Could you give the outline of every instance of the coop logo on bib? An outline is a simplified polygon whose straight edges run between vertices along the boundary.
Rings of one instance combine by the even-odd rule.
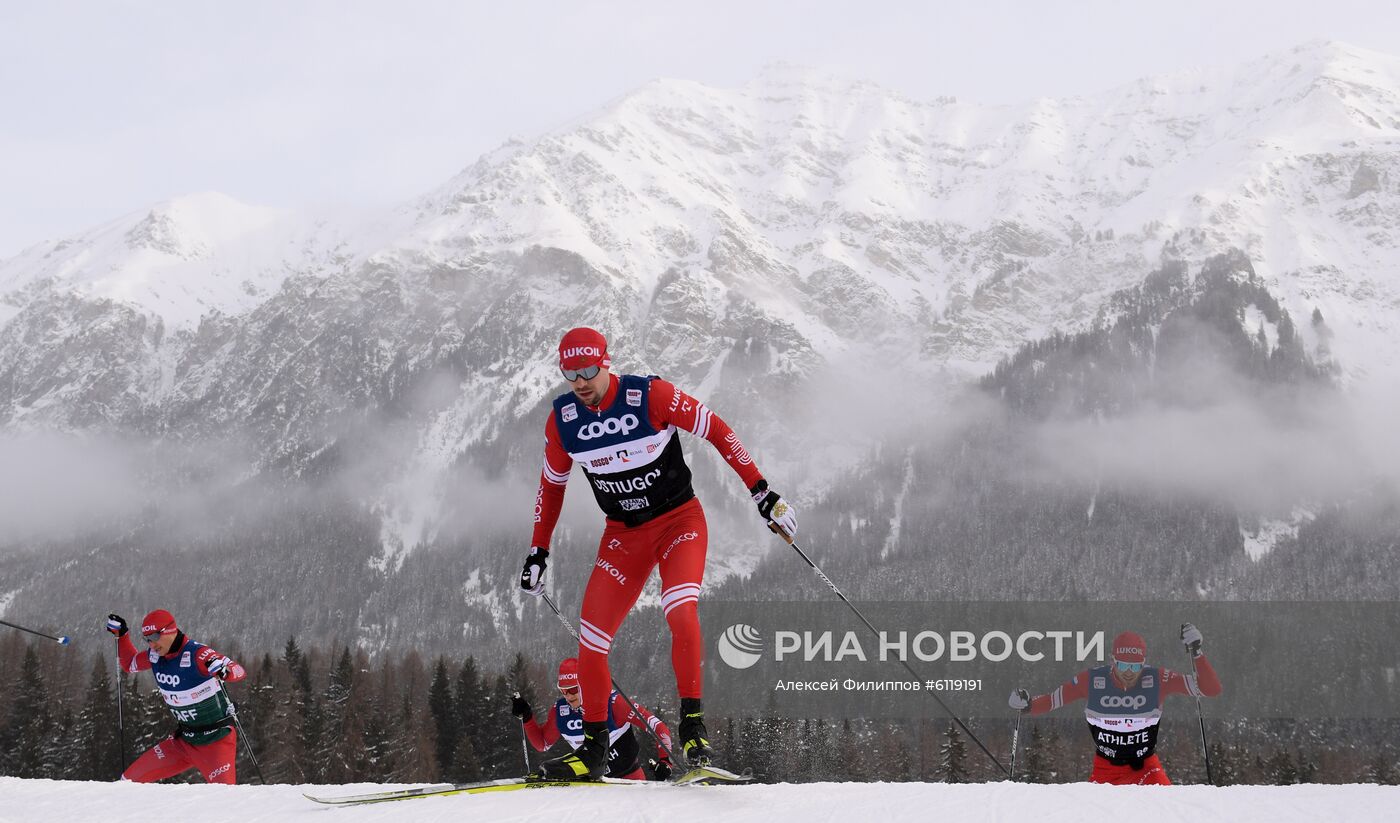
[[[1126,695],[1122,696],[1112,695],[1101,698],[1100,705],[1106,708],[1118,708],[1139,709],[1146,705],[1148,698],[1144,695],[1139,694],[1131,696]]]
[[[639,427],[640,423],[636,415],[630,413],[618,418],[609,418],[605,420],[592,422],[580,428],[577,436],[581,440],[586,441],[602,437],[611,434],[628,434]]]

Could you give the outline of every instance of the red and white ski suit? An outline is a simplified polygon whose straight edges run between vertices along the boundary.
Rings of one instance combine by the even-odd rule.
[[[593,571],[586,587],[581,610],[579,658],[585,720],[598,723],[607,717],[607,696],[611,690],[607,657],[615,634],[642,591],[653,569],[659,567],[662,587],[661,604],[672,635],[672,662],[680,697],[701,698],[703,648],[697,606],[704,571],[708,534],[700,502],[692,496],[684,503],[636,526],[608,518],[601,539]],[[671,426],[701,436],[713,446],[749,489],[764,478],[727,423],[700,402],[665,380],[656,377],[649,382],[646,414],[652,430],[663,432]],[[557,522],[574,459],[564,447],[553,412],[545,426],[544,466],[540,477],[532,545],[547,549]],[[618,398],[620,379],[615,373],[597,407],[588,407],[588,413],[611,409]]]
[[[1089,782],[1116,785],[1172,785],[1156,753],[1144,758],[1141,769],[1135,769],[1129,764],[1115,764],[1095,751],[1093,764]],[[1202,655],[1196,659],[1197,675],[1193,677],[1168,669],[1160,669],[1161,684],[1157,708],[1161,707],[1167,696],[1174,694],[1214,697],[1221,693],[1222,685],[1210,662]],[[1086,669],[1050,692],[1033,698],[1029,710],[1031,715],[1045,714],[1064,705],[1087,699],[1090,688],[1090,670]],[[1123,688],[1116,673],[1110,676],[1115,687]]]
[[[127,634],[118,639],[118,655],[122,670],[133,674],[151,669],[167,706],[177,718],[201,716],[224,717],[229,709],[227,698],[207,667],[209,663],[224,656],[210,647],[192,642],[181,633],[167,655],[158,656],[154,650],[138,651]],[[137,782],[153,782],[177,775],[191,768],[197,769],[208,783],[235,784],[236,780],[237,730],[219,723],[202,732],[168,736],[139,756],[122,774],[122,779]],[[246,670],[238,663],[231,663],[223,679],[227,682],[236,682],[246,677]],[[181,719],[181,729],[190,730]],[[202,737],[211,738],[206,742],[199,742]]]

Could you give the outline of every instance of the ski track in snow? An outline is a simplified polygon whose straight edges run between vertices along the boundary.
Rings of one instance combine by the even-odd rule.
[[[639,787],[530,790],[499,794],[418,799],[346,808],[321,807],[302,797],[304,790],[330,796],[398,788],[376,784],[333,786],[266,786],[150,785],[18,779],[0,777],[0,821],[102,821],[106,823],[142,823],[155,817],[211,823],[262,823],[291,820],[349,823],[410,820],[431,823],[465,820],[514,821],[662,821],[694,819],[742,823],[773,823],[774,819],[838,823],[861,819],[889,821],[1061,821],[1077,823],[1097,811],[1128,810],[1139,820],[1300,822],[1391,819],[1400,802],[1400,787],[1362,785],[1116,787],[1088,785],[873,783],[832,783],[683,788],[653,784]]]

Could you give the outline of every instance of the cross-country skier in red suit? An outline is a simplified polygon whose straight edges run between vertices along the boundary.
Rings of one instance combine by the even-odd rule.
[[[139,653],[128,636],[127,622],[116,614],[109,615],[106,629],[118,638],[119,661],[123,670],[131,674],[151,669],[160,693],[177,723],[177,731],[141,755],[122,773],[122,779],[137,782],[154,782],[196,767],[208,783],[236,783],[236,731],[233,725],[233,708],[220,683],[241,681],[246,673],[242,666],[211,648],[187,638],[169,612],[160,608],[145,615],[140,630],[148,649]]]
[[[1086,718],[1096,747],[1090,782],[1119,785],[1171,785],[1167,775],[1155,751],[1159,722],[1166,697],[1173,694],[1214,697],[1222,692],[1221,682],[1201,650],[1202,634],[1189,622],[1181,627],[1181,640],[1194,659],[1197,674],[1193,676],[1145,665],[1145,642],[1139,634],[1126,630],[1114,639],[1111,665],[1084,670],[1051,692],[1031,698],[1025,689],[1015,689],[1008,701],[1011,708],[1037,716],[1079,700],[1086,700]]]
[[[794,510],[771,489],[730,427],[702,403],[658,376],[613,375],[605,337],[591,328],[576,328],[565,334],[558,349],[561,372],[572,390],[556,398],[545,426],[544,462],[537,495],[532,546],[521,574],[521,587],[533,596],[542,593],[550,542],[573,465],[578,462],[607,520],[581,607],[579,661],[583,697],[584,743],[573,753],[542,764],[543,775],[554,778],[602,777],[606,769],[608,697],[611,691],[608,656],[616,631],[636,601],[653,569],[659,567],[662,589],[661,603],[672,637],[672,661],[681,705],[680,740],[690,765],[708,763],[713,756],[703,720],[701,663],[703,650],[697,607],[707,548],[707,526],[676,431],[682,429],[707,440],[740,477],[763,517],[791,534],[796,532]]]
[[[664,723],[638,703],[628,704],[627,699],[614,689],[610,697],[608,713],[609,746],[607,776],[620,779],[647,780],[639,759],[640,747],[632,726],[651,732],[660,741],[656,757],[649,762],[656,780],[664,781],[671,775],[671,766],[668,751],[671,746],[670,732]],[[513,699],[512,712],[522,723],[527,740],[537,751],[546,751],[562,737],[576,750],[583,742],[582,699],[576,658],[567,658],[561,662],[558,671],[558,687],[562,695],[551,708],[544,722],[537,721],[529,703],[517,693]]]

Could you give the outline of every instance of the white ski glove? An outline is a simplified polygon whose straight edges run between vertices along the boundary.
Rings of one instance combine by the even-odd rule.
[[[1010,708],[1019,712],[1023,712],[1029,709],[1030,703],[1030,696],[1028,691],[1023,688],[1018,688],[1012,692],[1008,699],[1008,704]]]
[[[788,538],[795,537],[797,530],[794,507],[768,488],[767,480],[760,480],[749,491],[761,515],[771,524],[780,528]]]
[[[206,665],[206,667],[210,674],[222,680],[226,680],[232,673],[234,667],[234,663],[228,656],[219,656],[210,660]]]
[[[1201,632],[1192,623],[1186,623],[1181,625],[1180,635],[1183,645],[1193,658],[1198,658],[1203,654],[1202,649],[1203,637]]]

